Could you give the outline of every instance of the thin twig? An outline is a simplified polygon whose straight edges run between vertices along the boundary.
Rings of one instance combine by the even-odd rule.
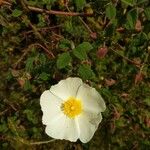
[[[51,16],[51,14],[56,15],[72,16],[90,16],[93,14],[87,13],[70,12],[58,11],[52,10],[47,10],[40,8],[29,6],[27,6],[29,10],[42,13],[50,14]]]
[[[19,110],[14,106],[12,102],[11,102],[6,99],[4,99],[4,102],[10,106],[14,111],[15,111]]]
[[[6,113],[9,109],[5,109],[4,111],[0,112],[0,116],[1,116]]]
[[[94,33],[93,32],[90,28],[79,15],[80,22],[81,21],[82,22],[85,27],[86,27],[90,34]]]
[[[53,58],[55,58],[54,54],[50,51],[48,50],[49,48],[50,47],[46,44],[47,42],[44,38],[38,31],[36,27],[30,22],[29,23],[30,27],[31,27],[40,40],[42,41],[46,48],[44,48],[42,47],[44,46],[42,46],[38,44],[35,44],[41,47],[44,49],[47,54]]]
[[[136,61],[131,60],[124,56],[118,53],[116,52],[118,51],[116,51],[111,48],[109,49],[114,52],[125,60],[135,65],[136,65],[136,67],[140,68],[141,64],[134,62]]]
[[[25,139],[24,139],[18,135],[17,138],[15,138],[13,137],[12,139],[18,142],[18,141],[22,143],[22,144],[29,145],[37,145],[46,144],[56,141],[56,139],[54,139],[46,141],[39,141],[35,142],[29,141]]]
[[[46,43],[45,39],[43,37],[38,31],[36,27],[29,21],[29,25],[33,30],[34,32],[40,40],[44,43]],[[23,19],[23,18],[22,17],[22,19]]]
[[[42,47],[44,51],[45,49],[45,51],[50,57],[55,58],[54,54],[50,51],[48,50],[49,48],[50,47],[46,44],[47,42],[44,38],[39,32],[37,28],[30,22],[29,21],[29,25],[33,30],[34,32],[41,41],[42,41],[46,48],[45,48],[39,44],[35,44],[33,45],[37,45],[41,47],[41,49]],[[22,17],[22,19],[23,19],[23,18]]]
[[[18,60],[13,66],[14,69],[16,69],[19,63],[23,60],[30,50],[33,45],[32,43],[31,45],[30,45],[25,49],[23,50],[24,52],[22,56],[21,56],[19,60],[18,58]]]
[[[63,25],[58,25],[50,27],[37,28],[38,31],[45,30],[50,30],[61,27]],[[21,34],[29,34],[35,31],[31,30],[29,31],[27,31]]]
[[[16,135],[16,137],[6,136],[7,137],[2,136],[4,137],[0,137],[0,140],[7,140],[12,141],[13,140],[17,142],[19,142],[25,145],[31,146],[36,145],[46,144],[51,143],[57,140],[58,139],[54,139],[45,141],[36,141],[38,142],[29,141],[25,139],[23,139],[23,138],[18,135],[20,134]],[[17,131],[16,129],[15,132]]]
[[[56,33],[52,31],[52,35],[56,36],[58,39],[62,39],[65,38],[61,35],[57,34]]]
[[[79,19],[83,24],[89,32],[91,35],[93,33],[89,26],[85,23],[83,19],[79,16]],[[69,13],[70,12],[71,14],[71,11],[68,6],[67,4],[66,7]]]
[[[120,50],[124,50],[124,48],[118,43],[112,42],[117,49],[119,48]]]
[[[142,72],[145,65],[148,60],[149,54],[148,52],[145,58],[143,63],[142,64],[141,68],[140,69],[140,74]]]
[[[52,52],[51,52],[46,48],[40,44],[39,43],[35,43],[30,45],[25,49],[23,50],[24,52],[22,56],[20,58],[13,66],[14,69],[16,69],[19,64],[26,56],[31,49],[32,47],[37,46],[42,48],[49,56],[50,57],[54,58],[55,57]]]
[[[50,57],[55,58],[54,54],[46,48],[40,44],[39,43],[35,43],[35,44],[32,45],[34,46],[38,46],[42,48]]]
[[[50,15],[54,14],[52,15],[57,15],[72,16],[89,16],[93,15],[90,13],[86,13],[72,12],[57,11],[55,10],[48,10],[36,7],[26,5],[27,8],[31,11],[37,12],[40,13],[45,13]],[[2,4],[10,5],[12,4],[4,1]]]
[[[25,139],[24,139],[21,137],[20,136],[15,125],[11,119],[7,120],[9,121],[10,127],[15,133],[16,137],[17,138],[13,137],[11,138],[10,136],[9,139],[12,139],[18,142],[18,141],[26,145],[37,145],[46,144],[56,141],[56,139],[49,140],[45,141],[41,141],[35,142],[29,141]]]
[[[4,4],[2,5],[7,5],[11,6],[11,3],[6,1],[1,0],[0,3],[0,5]]]
[[[51,139],[53,140],[43,141],[33,142],[29,142],[30,145],[38,145],[50,143],[56,141],[56,139]]]

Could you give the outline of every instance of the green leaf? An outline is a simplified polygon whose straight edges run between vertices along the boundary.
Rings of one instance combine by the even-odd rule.
[[[86,3],[86,0],[74,0],[77,10],[77,11],[82,10]]]
[[[72,59],[69,53],[70,52],[66,52],[60,55],[59,56],[57,60],[57,67],[60,69],[62,69],[66,67],[66,65],[67,67],[70,62],[71,64]]]
[[[133,6],[135,4],[135,0],[120,0],[127,5]]]
[[[66,49],[71,48],[71,42],[67,39],[62,39],[59,44],[59,48],[64,50],[68,50]]]
[[[137,9],[134,9],[130,11],[127,13],[127,25],[129,28],[130,29],[134,29],[135,27],[136,22],[138,18]]]
[[[78,58],[81,60],[83,60],[87,59],[87,53],[93,48],[91,44],[88,42],[84,42],[79,45],[74,49],[73,50],[73,54]]]
[[[44,54],[40,54],[39,56],[39,60],[42,65],[45,65],[46,63],[46,58]]]
[[[50,75],[44,72],[42,72],[39,76],[40,79],[44,81],[47,81],[49,79]]]
[[[150,20],[150,7],[147,7],[144,11],[145,15],[148,20]]]
[[[39,21],[37,25],[39,27],[43,27],[47,24],[46,23],[44,16],[40,14],[38,14],[38,17]]]
[[[147,34],[146,34],[143,32],[139,33],[138,36],[137,34],[133,40],[134,47],[135,46],[140,46],[144,44],[148,39]],[[137,50],[136,49],[136,51],[137,51]]]
[[[115,125],[119,128],[120,127],[124,127],[125,125],[125,119],[122,117],[120,118],[119,119],[115,121]]]
[[[4,132],[3,133],[7,131],[8,129],[6,124],[0,124],[0,132]]]
[[[80,65],[78,71],[79,74],[81,78],[85,80],[92,79],[96,76],[95,75],[93,71],[90,66],[83,64],[85,65]]]
[[[35,118],[35,113],[32,111],[28,109],[24,110],[23,112],[27,117],[28,120],[34,124],[37,124],[38,121],[36,117]]]
[[[31,57],[26,60],[26,64],[25,68],[27,72],[30,72],[33,68],[34,57]]]
[[[116,10],[115,6],[111,3],[106,7],[106,17],[109,17],[107,18],[111,20],[114,19],[116,16]]]
[[[150,97],[149,97],[145,99],[144,98],[144,102],[145,102],[147,106],[150,106]]]
[[[24,89],[25,91],[32,90],[32,87],[29,80],[26,80],[24,85]]]
[[[81,48],[85,50],[87,52],[88,52],[93,48],[91,44],[88,42],[84,42],[82,43],[77,47],[81,49]]]
[[[0,25],[5,26],[9,25],[8,24],[4,17],[0,15]],[[2,29],[1,27],[0,29]]]
[[[17,9],[13,10],[12,15],[14,17],[18,17],[23,13],[21,12],[23,11]]]
[[[64,28],[67,32],[72,33],[73,29],[73,26],[71,18],[70,20],[66,20],[64,23]]]

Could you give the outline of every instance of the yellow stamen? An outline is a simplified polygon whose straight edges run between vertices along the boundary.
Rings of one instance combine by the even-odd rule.
[[[71,97],[65,101],[61,106],[61,108],[64,114],[70,118],[73,118],[78,115],[82,112],[82,106],[81,101],[72,97]]]

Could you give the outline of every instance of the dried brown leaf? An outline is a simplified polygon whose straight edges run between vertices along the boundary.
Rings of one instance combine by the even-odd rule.
[[[20,78],[17,80],[19,84],[21,87],[22,89],[25,83],[25,79],[21,78]]]
[[[143,79],[143,74],[140,72],[138,72],[135,77],[135,82],[134,80],[135,84],[136,84],[140,83]]]
[[[128,93],[123,93],[122,92],[121,97],[127,98],[129,95]]]
[[[138,32],[140,32],[142,29],[141,21],[139,20],[137,20],[135,26],[135,30]]]
[[[96,32],[92,32],[90,35],[92,39],[97,39],[97,33]]]
[[[148,128],[150,128],[150,118],[146,117],[145,119],[145,123]]]
[[[104,58],[106,55],[108,51],[108,48],[106,47],[102,47],[98,49],[97,54],[98,58]]]
[[[116,82],[116,80],[112,79],[105,79],[105,83],[107,86],[111,86],[115,84]]]

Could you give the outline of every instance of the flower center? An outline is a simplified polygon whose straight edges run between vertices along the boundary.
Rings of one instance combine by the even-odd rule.
[[[71,97],[65,101],[61,106],[61,108],[64,114],[70,118],[73,118],[78,115],[82,112],[82,106],[81,101],[72,97]]]

